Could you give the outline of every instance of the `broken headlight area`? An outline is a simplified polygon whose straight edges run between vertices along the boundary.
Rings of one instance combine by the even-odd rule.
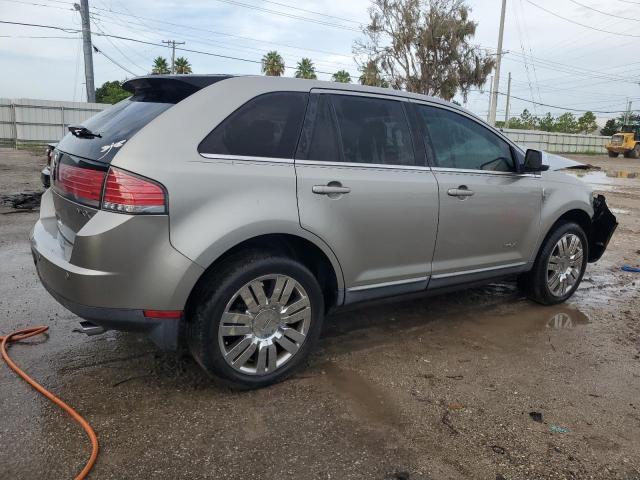
[[[594,195],[592,202],[593,202],[594,215],[593,215],[589,241],[589,255],[588,262],[594,262],[599,260],[604,253],[611,238],[618,225],[617,220],[608,207],[606,203],[606,198],[602,195]]]

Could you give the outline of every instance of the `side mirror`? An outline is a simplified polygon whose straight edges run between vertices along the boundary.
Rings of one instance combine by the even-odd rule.
[[[533,173],[548,170],[548,166],[542,164],[542,152],[538,150],[528,149],[525,155],[525,159],[523,167],[523,173]]]

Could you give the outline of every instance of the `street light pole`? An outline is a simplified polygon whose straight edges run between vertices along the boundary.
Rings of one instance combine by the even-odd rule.
[[[87,102],[95,102],[95,94],[94,75],[92,51],[92,47],[90,21],[88,0],[80,0],[80,4],[74,4],[75,9],[79,11],[81,15],[84,60],[85,74],[85,80],[87,96]]]
[[[510,106],[510,102],[511,80],[511,72],[509,72],[508,75],[508,81],[507,96],[506,101],[505,122],[505,128],[509,128]]]

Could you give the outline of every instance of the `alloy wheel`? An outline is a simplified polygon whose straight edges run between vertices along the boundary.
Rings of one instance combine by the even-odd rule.
[[[580,277],[583,267],[583,247],[581,239],[576,235],[571,233],[567,233],[559,239],[551,253],[547,265],[547,285],[551,294],[557,297],[562,297],[573,287]]]
[[[251,375],[266,375],[272,373],[290,361],[299,351],[306,339],[312,318],[311,304],[307,293],[300,283],[291,277],[281,274],[274,274],[259,277],[245,284],[232,296],[225,308],[218,330],[218,338],[220,349],[227,364],[237,371]]]

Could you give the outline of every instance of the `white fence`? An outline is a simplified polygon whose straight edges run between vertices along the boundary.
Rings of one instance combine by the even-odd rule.
[[[27,144],[41,144],[59,141],[67,132],[67,127],[81,122],[110,106],[106,104],[25,99],[12,99],[0,98],[0,143],[16,147]]]
[[[24,99],[8,99],[0,98],[0,144],[10,145],[16,147],[26,144],[41,144],[59,141],[67,132],[67,127],[81,122],[110,106],[105,104]],[[604,153],[604,145],[609,141],[609,137],[590,135],[580,135],[509,129],[503,129],[504,133],[516,143],[532,148],[561,153]]]
[[[559,153],[605,153],[605,145],[609,142],[610,137],[595,135],[554,133],[550,132],[509,129],[502,129],[503,133],[516,143],[525,147]]]

